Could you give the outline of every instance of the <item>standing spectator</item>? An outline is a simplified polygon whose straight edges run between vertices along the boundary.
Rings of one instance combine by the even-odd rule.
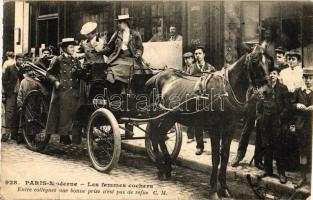
[[[15,52],[9,51],[5,53],[7,54],[6,55],[7,59],[3,64],[2,72],[4,72],[7,67],[11,65],[14,65],[15,64],[14,53]]]
[[[14,52],[10,51],[6,52],[6,54],[7,60],[3,63],[2,72],[3,73],[4,73],[6,68],[11,65],[15,65]],[[5,141],[8,139],[9,135],[6,131],[8,130],[4,129],[3,130],[2,135],[2,139],[0,140]],[[2,88],[2,102],[5,103],[5,99],[3,87]],[[2,126],[6,126],[5,124],[5,120],[1,121],[3,122]],[[4,110],[1,112],[4,112],[5,108]],[[3,114],[2,116],[4,116]]]
[[[73,122],[74,116],[80,104],[79,98],[80,96],[79,84],[80,82],[75,72],[80,66],[79,60],[73,57],[75,51],[74,46],[78,43],[72,38],[64,38],[60,44],[59,44],[63,52],[63,54],[53,59],[47,71],[47,78],[52,82],[54,86],[52,94],[48,117],[46,127],[46,134],[60,134],[60,143],[67,144],[71,144],[71,140],[69,136]]]
[[[281,46],[275,49],[276,57],[276,63],[275,67],[279,69],[280,70],[282,70],[288,67],[288,63],[287,65],[286,60],[285,53],[286,51],[284,47]]]
[[[216,71],[214,67],[205,61],[205,50],[204,46],[197,46],[194,53],[196,59],[196,63],[193,65],[188,69],[187,68],[187,73],[192,74],[190,75],[200,74],[204,72],[212,72]]]
[[[19,86],[20,80],[22,79],[21,76],[19,67],[23,61],[24,55],[22,54],[17,54],[16,57],[16,62],[11,61],[9,65],[5,68],[2,79],[3,94],[2,95],[3,100],[2,100],[5,104],[5,120],[6,128],[5,133],[7,134],[11,134],[11,139],[18,141],[21,139],[18,134],[18,128],[19,121],[18,114],[17,101],[17,97]]]
[[[41,57],[35,60],[34,64],[45,70],[47,70],[51,62],[52,57],[53,59],[52,50],[49,48],[44,48],[42,51]]]
[[[185,66],[184,64],[183,71],[188,71],[189,68],[193,68],[192,67],[194,64],[194,57],[192,52],[187,52],[183,55]]]
[[[192,75],[199,75],[205,72],[212,72],[216,71],[214,67],[205,61],[205,52],[204,54],[205,48],[202,46],[197,46],[195,50],[194,54],[196,58],[196,63],[192,65],[187,69],[187,73],[191,74]],[[200,126],[195,123],[193,127],[189,127],[187,131],[190,135],[190,138],[193,134],[195,136],[197,144],[196,146],[196,150],[195,154],[197,155],[201,155],[202,154],[204,149],[203,130],[202,128],[198,128],[202,126]],[[196,123],[200,123],[201,120]]]
[[[302,77],[303,75],[303,71],[300,65],[301,56],[300,52],[296,51],[290,51],[286,53],[286,57],[289,67],[284,69],[280,72],[280,77],[282,81],[283,84],[286,85],[289,91],[290,92],[294,92],[296,88],[302,87],[304,85]]]
[[[183,39],[183,37],[177,33],[177,31],[176,26],[172,25],[171,25],[169,30],[170,34],[170,37],[168,41],[182,41]]]
[[[266,55],[271,57],[271,59],[274,59],[275,57],[275,47],[276,45],[274,40],[273,33],[271,29],[266,29],[264,33],[264,39],[262,43],[261,44],[261,45],[263,48]]]
[[[301,180],[296,184],[296,188],[300,187],[306,184],[307,182],[306,176],[312,159],[311,155],[312,147],[312,125],[313,117],[312,119],[313,109],[313,66],[311,67],[303,69],[303,79],[305,84],[303,87],[296,89],[294,95],[293,106],[296,112],[296,120],[295,125],[300,155],[300,166]]]
[[[265,151],[264,158],[264,162],[265,172],[258,177],[261,178],[273,175],[273,158],[274,152],[276,153],[277,169],[279,175],[279,179],[282,184],[284,184],[287,182],[287,178],[285,175],[285,157],[283,148],[285,139],[285,131],[282,130],[284,126],[288,123],[288,114],[290,107],[290,102],[287,87],[280,83],[279,84],[278,77],[279,74],[277,69],[273,69],[270,73],[270,82],[268,90],[264,94],[264,99],[259,102],[257,110],[260,116],[258,124],[259,123],[262,139],[262,144]]]
[[[194,57],[192,52],[187,52],[183,55],[184,59],[185,65],[183,68],[184,71],[188,72],[190,68],[192,68],[194,64]],[[188,127],[187,130],[187,136],[188,138],[187,143],[190,143],[194,141],[195,133],[195,128],[193,127]]]
[[[249,142],[249,139],[252,132],[255,128],[256,112],[256,108],[258,97],[256,93],[253,88],[254,87],[250,87],[247,92],[246,98],[248,103],[245,109],[244,124],[241,134],[241,135],[237,151],[237,154],[234,160],[232,161],[231,166],[233,167],[237,167],[241,161],[242,161],[245,156]],[[261,138],[260,131],[256,131],[255,147],[254,156],[255,156],[254,161],[255,166],[259,169],[263,170],[264,168],[262,161],[263,156],[259,153],[261,153]]]

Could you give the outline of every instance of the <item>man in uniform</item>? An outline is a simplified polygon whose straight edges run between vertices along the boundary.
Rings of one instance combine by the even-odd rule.
[[[285,133],[284,129],[285,129],[288,123],[288,116],[291,106],[287,87],[279,82],[278,79],[279,74],[277,69],[273,69],[270,73],[270,83],[268,89],[264,94],[264,97],[258,104],[257,112],[259,113],[259,124],[260,128],[257,130],[261,131],[262,141],[262,145],[265,151],[264,158],[264,166],[265,170],[263,174],[258,177],[261,178],[268,176],[273,176],[273,157],[275,151],[277,160],[277,170],[279,175],[279,179],[282,184],[284,184],[287,182],[287,178],[285,175],[285,162],[286,160],[284,152]]]
[[[60,56],[54,58],[51,63],[47,71],[47,78],[52,82],[54,86],[52,94],[48,117],[46,127],[46,134],[60,134],[60,143],[67,144],[71,144],[71,140],[69,136],[73,124],[73,120],[78,109],[80,105],[80,89],[79,91],[80,82],[76,74],[77,70],[81,67],[78,59],[73,57],[75,51],[74,46],[78,43],[72,38],[64,38],[59,44],[63,52]]]
[[[19,84],[22,79],[22,75],[20,71],[20,67],[19,67],[23,61],[25,55],[21,54],[17,54],[16,57],[16,62],[13,62],[4,69],[4,71],[2,79],[2,84],[3,89],[2,100],[5,104],[5,120],[6,128],[5,133],[7,134],[11,134],[11,139],[19,141],[21,139],[18,134],[18,128],[19,121],[18,114],[17,101],[17,97],[19,86]]]
[[[296,130],[299,149],[300,155],[300,169],[301,177],[300,181],[296,184],[296,188],[300,187],[306,184],[307,180],[306,175],[310,168],[310,164],[312,159],[311,152],[312,154],[312,125],[313,117],[312,119],[313,113],[313,65],[312,67],[304,68],[303,71],[303,78],[305,85],[302,87],[295,90],[293,102],[293,106],[296,112],[296,117],[295,124]]]

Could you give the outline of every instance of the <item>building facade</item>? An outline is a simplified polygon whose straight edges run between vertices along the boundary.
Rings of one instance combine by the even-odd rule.
[[[37,55],[41,44],[56,46],[62,37],[74,37],[78,40],[83,39],[79,32],[82,25],[89,21],[97,21],[100,32],[107,32],[110,36],[116,28],[115,18],[120,14],[131,14],[133,28],[140,32],[145,43],[159,30],[165,41],[169,36],[169,25],[175,25],[178,31],[183,37],[183,50],[188,51],[200,44],[206,46],[206,60],[218,68],[222,68],[225,64],[234,62],[244,53],[241,47],[244,42],[253,41],[263,42],[265,30],[271,30],[275,46],[281,45],[288,49],[299,49],[303,54],[303,66],[313,65],[313,2],[289,2],[233,1],[118,1],[48,1],[26,0],[15,0],[14,48],[15,52],[25,52],[35,47]],[[24,18],[20,18],[22,12]]]

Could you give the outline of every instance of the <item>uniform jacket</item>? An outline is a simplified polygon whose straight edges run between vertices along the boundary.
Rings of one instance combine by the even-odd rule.
[[[61,83],[58,89],[54,88],[53,89],[50,105],[46,129],[47,134],[55,134],[66,135],[70,131],[75,114],[80,104],[79,92],[80,90],[80,81],[75,75],[75,69],[80,66],[80,62],[75,58],[69,56],[67,57],[63,54],[52,60],[50,65],[47,71],[47,78],[53,82],[58,81]]]
[[[299,103],[303,104],[308,107],[309,106],[313,105],[313,92],[306,94],[303,87],[295,90],[294,96],[292,101],[294,110],[296,115],[295,116],[295,123],[296,129],[301,129],[305,128],[306,129],[311,129],[307,131],[312,131],[312,122],[313,118],[312,117],[313,113],[312,112],[297,110],[296,108],[296,104]]]
[[[5,95],[8,97],[12,95],[13,94],[17,94],[18,92],[19,84],[19,80],[22,80],[20,71],[19,70],[16,65],[17,64],[13,64],[6,67],[3,73],[2,82],[4,95]]]
[[[284,85],[278,82],[277,82],[273,89],[274,101],[276,109],[277,112],[274,114],[278,114],[279,117],[282,122],[287,122],[289,119],[289,113],[291,109],[291,102],[287,87]],[[259,106],[258,111],[259,113],[263,113],[265,105],[264,106],[264,101],[257,105]]]
[[[204,72],[213,72],[217,70],[213,67],[213,66],[206,62],[205,63],[205,64],[202,69],[202,71],[197,64],[193,64],[192,66],[187,69],[187,73],[191,74],[192,75],[200,74]]]
[[[56,57],[52,60],[50,65],[47,71],[47,78],[53,82],[58,80],[61,84],[59,89],[57,90],[58,94],[59,92],[63,92],[69,89],[79,89],[79,80],[75,75],[75,69],[79,68],[81,64],[80,63],[76,58],[71,57],[67,57],[63,54],[57,57]]]
[[[107,62],[109,64],[116,60],[119,55],[120,51],[121,51],[121,47],[123,39],[123,35],[122,31],[116,31],[113,35],[108,43],[105,48],[104,53],[107,54],[105,55],[110,54],[108,59]],[[144,48],[143,46],[141,37],[139,33],[131,29],[130,28],[130,32],[129,39],[128,48],[132,55],[135,56],[137,53],[140,54],[140,58],[143,54]]]

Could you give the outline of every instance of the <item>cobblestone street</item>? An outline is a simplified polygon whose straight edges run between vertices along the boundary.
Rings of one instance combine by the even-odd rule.
[[[125,198],[124,192],[133,191],[132,195],[127,195],[126,199],[208,199],[208,187],[207,181],[209,177],[203,173],[176,166],[173,172],[172,180],[166,181],[159,181],[156,176],[157,171],[153,164],[147,157],[123,151],[120,158],[119,166],[109,174],[100,173],[94,169],[89,161],[86,148],[82,146],[76,146],[72,145],[66,146],[59,145],[54,138],[43,154],[30,151],[22,145],[18,145],[12,142],[2,143],[2,166],[1,171],[2,177],[1,181],[3,190],[1,193],[5,199],[34,199],[34,196],[29,194],[26,190],[38,188],[37,194],[44,199],[50,198],[51,199],[70,198],[69,194],[76,199],[100,199]],[[256,199],[247,184],[234,181],[229,183],[230,188],[234,195],[235,199]],[[48,189],[68,189],[68,192],[61,192],[51,193]],[[102,184],[118,184],[126,184],[126,187],[110,187]],[[50,181],[59,182],[53,186],[44,184]],[[153,188],[144,188],[144,185],[152,185]],[[72,187],[70,183],[77,183],[77,187]],[[14,184],[14,180],[17,180],[17,185]],[[67,182],[70,186],[64,186]],[[47,190],[41,189],[39,188],[46,188]],[[42,181],[37,183],[34,181]],[[56,186],[60,184],[63,186]]]

